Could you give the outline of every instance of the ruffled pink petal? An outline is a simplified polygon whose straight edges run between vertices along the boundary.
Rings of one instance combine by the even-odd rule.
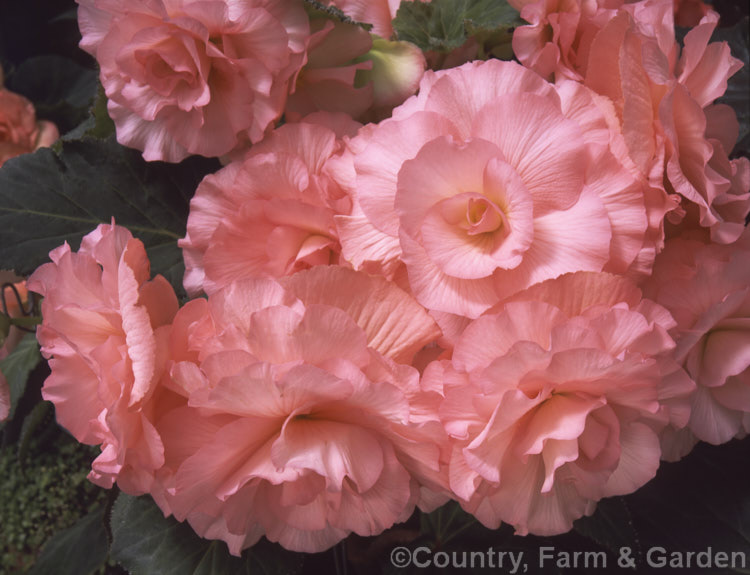
[[[341,490],[343,481],[347,478],[354,482],[359,492],[364,492],[371,488],[382,474],[384,463],[384,455],[377,438],[370,432],[364,429],[331,421],[316,420],[314,415],[308,419],[307,414],[301,414],[286,421],[280,436],[273,446],[271,454],[272,460],[277,466],[311,470],[326,478],[330,490]],[[366,458],[357,456],[363,453],[369,454]]]
[[[446,274],[434,263],[421,245],[402,232],[400,238],[403,254],[402,259],[406,265],[411,289],[418,302],[429,309],[475,318],[498,301],[492,276],[478,279],[461,279]]]
[[[691,96],[701,107],[705,107],[724,94],[727,88],[727,80],[742,67],[742,61],[732,57],[728,44],[724,42],[709,43],[710,38],[718,23],[718,14],[710,10],[701,20],[698,26],[691,29],[686,35],[684,41],[684,47],[681,58],[678,64],[678,81],[686,86]]]
[[[535,73],[515,63],[497,60],[490,60],[486,62],[472,62],[450,70],[436,73],[433,77],[425,74],[415,104],[422,104],[422,110],[438,112],[451,122],[457,128],[460,139],[481,135],[474,130],[478,123],[477,118],[481,110],[500,96],[507,94],[519,93],[540,96],[551,101],[553,106],[560,102],[552,87]],[[516,165],[512,160],[511,164]]]
[[[536,218],[552,210],[564,210],[570,208],[576,201],[584,183],[581,167],[587,163],[581,130],[574,122],[563,117],[557,102],[551,98],[525,93],[503,95],[478,112],[473,120],[472,135],[488,140],[498,146],[504,159],[517,171],[534,200],[534,213]]]
[[[357,173],[356,194],[361,209],[376,228],[391,236],[398,236],[398,219],[394,211],[394,202],[397,190],[397,177],[404,162],[415,157],[424,144],[438,137],[454,134],[456,130],[448,120],[437,114],[417,113],[410,117],[408,123],[389,120],[380,124],[372,136],[365,134],[360,142],[352,142],[353,146],[362,146],[362,151],[356,155],[354,162]]]
[[[367,338],[367,345],[383,355],[401,363],[409,363],[415,352],[439,336],[439,329],[421,306],[407,294],[393,284],[382,279],[336,266],[326,267],[316,267],[283,280],[281,284],[306,305],[323,304],[344,310],[364,331]]]
[[[609,220],[601,200],[594,191],[586,188],[575,205],[564,211],[552,211],[534,220],[534,241],[525,253],[522,263],[514,269],[498,271],[495,275],[495,284],[499,299],[503,299],[533,284],[573,271],[601,271],[609,258],[609,243],[612,236]]]

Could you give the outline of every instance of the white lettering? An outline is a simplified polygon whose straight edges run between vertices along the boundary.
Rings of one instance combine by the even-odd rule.
[[[651,567],[661,568],[666,566],[666,549],[662,547],[653,547],[648,550],[646,557],[647,564]]]

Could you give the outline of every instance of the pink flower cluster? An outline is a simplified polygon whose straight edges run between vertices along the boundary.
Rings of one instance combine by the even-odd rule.
[[[362,115],[372,108],[393,107],[415,92],[426,63],[416,46],[402,50],[398,59],[407,71],[394,86],[359,74],[374,68],[371,36],[360,27],[337,24],[324,18],[310,21],[301,0],[135,0],[126,2],[111,0],[79,0],[78,20],[82,36],[80,46],[99,61],[101,82],[108,98],[108,111],[116,125],[119,143],[141,150],[145,159],[178,162],[192,154],[211,156],[235,155],[263,138],[286,111],[288,121],[318,110]],[[401,1],[388,0],[364,3],[342,0],[332,3],[352,17],[374,25],[376,34],[391,36],[390,21]]]
[[[235,555],[264,536],[294,551],[320,552],[352,533],[368,537],[451,498],[491,529],[508,522],[521,534],[562,534],[605,497],[632,493],[655,476],[661,460],[683,457],[699,439],[717,444],[750,432],[750,236],[743,226],[750,207],[750,161],[728,158],[737,137],[737,121],[729,107],[714,104],[738,66],[725,44],[707,43],[718,17],[710,11],[686,37],[681,55],[674,38],[672,2],[517,2],[530,26],[517,28],[513,46],[523,65],[492,60],[424,74],[417,92],[379,123],[361,124],[339,110],[319,111],[265,134],[281,107],[265,88],[293,77],[291,61],[305,59],[293,3],[158,0],[118,11],[106,0],[81,0],[84,44],[97,52],[117,126],[153,150],[169,140],[176,157],[198,151],[221,118],[212,112],[217,85],[230,90],[220,109],[249,123],[222,123],[223,154],[244,137],[257,144],[198,185],[181,245],[186,262],[185,287],[193,299],[179,309],[173,291],[162,277],[150,279],[144,247],[123,228],[101,224],[74,253],[65,244],[29,279],[29,288],[45,296],[39,340],[53,370],[42,393],[57,406],[58,420],[82,442],[103,446],[90,474],[95,483],[153,497],[165,513],[187,521],[203,537],[224,540]],[[299,75],[313,75],[338,63],[330,51]],[[272,22],[287,32],[266,42]],[[324,25],[316,33],[338,35],[337,27]],[[154,92],[155,77],[166,87]]]

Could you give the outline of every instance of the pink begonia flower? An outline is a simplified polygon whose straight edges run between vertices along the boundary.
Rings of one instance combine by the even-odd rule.
[[[242,161],[235,161],[216,173],[204,177],[191,202],[186,237],[178,243],[183,249],[186,266],[184,285],[189,294],[210,293],[240,278],[253,277],[277,278],[316,265],[336,264],[339,258],[340,246],[333,218],[335,214],[349,213],[351,201],[331,172],[329,162],[344,152],[342,138],[355,133],[360,125],[345,116],[319,113],[301,123],[283,125],[253,148]]]
[[[345,113],[356,119],[372,106],[373,98],[372,85],[358,81],[359,72],[372,68],[372,63],[360,60],[372,47],[371,35],[361,27],[323,18],[311,20],[311,34],[309,42],[307,61],[297,76],[293,92],[288,99],[285,111],[285,120],[290,121],[298,121],[306,115],[319,111],[335,113]]]
[[[669,331],[677,344],[674,356],[698,386],[692,400],[691,415],[688,428],[668,431],[674,460],[686,454],[698,440],[720,445],[734,437],[744,437],[750,430],[750,235],[746,230],[737,242],[727,246],[684,237],[671,239],[658,257],[653,276],[643,285],[644,293],[669,310],[678,324]]]
[[[418,94],[393,111],[393,117],[375,126],[367,126],[349,143],[356,177],[351,189],[355,201],[351,215],[335,217],[344,257],[353,267],[394,277],[403,262],[411,289],[420,303],[431,310],[475,318],[497,302],[533,284],[572,271],[610,271],[625,274],[641,255],[648,226],[644,188],[616,159],[611,151],[608,122],[589,91],[579,85],[559,90],[528,70],[512,62],[491,61],[470,63],[455,69],[425,73]]]
[[[88,479],[103,487],[111,487],[115,482],[129,494],[141,494],[150,490],[154,472],[164,464],[162,443],[153,425],[153,397],[158,393],[157,384],[164,371],[169,327],[179,305],[171,285],[160,275],[150,280],[150,266],[143,244],[122,227],[102,224],[83,238],[79,252],[72,252],[67,243],[49,253],[53,262],[40,266],[28,280],[28,289],[44,296],[42,304],[43,324],[36,330],[42,353],[49,361],[51,372],[42,389],[42,397],[55,404],[57,419],[80,443],[100,445],[102,452],[93,463]]]
[[[60,137],[56,126],[50,122],[36,119],[35,109],[32,103],[22,96],[3,88],[3,73],[0,67],[0,167],[9,159],[51,145]]]
[[[687,227],[709,227],[714,241],[731,244],[739,235],[750,207],[750,162],[745,158],[729,161],[728,156],[736,141],[738,130],[736,117],[730,107],[712,104],[726,89],[728,80],[743,64],[731,56],[727,42],[708,43],[718,21],[718,15],[710,10],[685,37],[681,55],[674,35],[674,7],[671,0],[647,0],[631,3],[614,0],[592,2],[581,0],[541,0],[524,3],[520,15],[532,24],[515,29],[513,44],[517,57],[526,65],[546,77],[554,74],[555,80],[572,79],[611,99],[633,168],[649,179],[652,185],[680,195],[683,199],[682,213],[688,212]],[[674,212],[670,218],[679,219],[680,213]]]
[[[624,277],[598,273],[575,273],[538,284],[471,323],[457,341],[451,359],[430,363],[423,376],[423,388],[442,391],[444,398],[438,412],[453,445],[449,469],[450,486],[462,507],[491,529],[504,522],[513,525],[519,534],[555,535],[570,530],[575,519],[593,512],[598,499],[633,492],[655,476],[661,456],[659,432],[667,423],[686,424],[692,383],[669,357],[675,345],[666,330],[675,323],[665,309],[641,297],[640,291]]]
[[[293,94],[288,99],[285,115],[286,121],[297,121],[306,115],[319,111],[347,113],[356,120],[375,121],[388,117],[394,107],[400,104],[416,92],[426,66],[424,55],[418,47],[408,42],[389,41],[378,37],[372,37],[362,28],[350,24],[324,19],[316,19],[311,22],[312,34],[308,51],[308,61],[298,75]]]
[[[372,62],[372,69],[361,72],[362,81],[371,82],[373,89],[373,109],[367,118],[371,121],[378,121],[390,116],[393,108],[401,104],[409,97],[416,93],[425,70],[426,64],[425,56],[417,46],[405,41],[391,41],[380,38],[375,38],[371,49],[365,57]]]
[[[7,310],[7,315],[12,318],[18,316],[21,312],[19,304],[24,305],[28,298],[26,286],[26,282],[22,280],[13,284],[21,300],[20,303],[10,288],[4,290],[4,299]],[[9,417],[11,405],[10,388],[4,375],[0,370],[0,423]],[[13,326],[11,326],[2,346],[0,346],[0,361],[6,358],[16,347],[24,335],[22,331]],[[17,279],[12,273],[11,281]],[[1,278],[0,283],[5,283],[5,278]],[[5,272],[0,272],[0,275],[5,275]],[[0,312],[4,312],[1,308]]]
[[[420,390],[418,371],[406,364],[416,351],[440,333],[425,311],[407,294],[385,280],[336,266],[319,266],[280,280],[252,279],[238,281],[204,298],[191,301],[178,312],[173,325],[173,349],[178,351],[171,371],[172,385],[188,398],[188,405],[165,414],[156,426],[164,440],[166,465],[161,474],[162,490],[154,495],[164,510],[189,523],[203,537],[225,540],[235,556],[263,536],[293,551],[316,552],[329,548],[352,532],[369,537],[409,517],[420,497],[429,508],[446,500],[439,495],[446,483],[440,457],[446,439],[432,407],[439,395]]]
[[[691,28],[698,25],[701,19],[708,14],[711,9],[710,5],[705,3],[701,0],[674,0],[674,11],[675,25],[680,27]]]
[[[81,47],[96,58],[100,66],[100,79],[108,97],[108,110],[116,126],[118,140],[121,144],[141,150],[145,159],[178,162],[188,155],[221,156],[260,140],[282,113],[291,81],[304,62],[309,23],[302,3],[289,0],[135,0],[127,2],[116,0],[77,0],[79,23],[82,35]]]

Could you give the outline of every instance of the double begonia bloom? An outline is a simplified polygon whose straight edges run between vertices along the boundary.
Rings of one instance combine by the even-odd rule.
[[[82,36],[81,47],[96,58],[100,66],[100,79],[108,99],[108,110],[116,126],[118,140],[121,144],[141,150],[145,159],[177,162],[189,155],[220,156],[262,139],[269,128],[282,114],[291,81],[303,64],[309,32],[309,22],[302,3],[289,0],[134,0],[126,3],[112,0],[79,0],[78,18]]]
[[[691,415],[688,428],[669,433],[675,459],[687,453],[698,440],[720,445],[736,436],[743,437],[750,431],[750,236],[746,231],[736,243],[726,246],[683,237],[667,241],[665,249],[658,257],[653,276],[644,284],[644,292],[671,312],[677,323],[670,331],[677,344],[674,355],[697,385],[692,401]]]
[[[681,55],[675,38],[673,4],[670,0],[646,0],[633,3],[573,0],[526,2],[520,14],[532,24],[516,29],[513,42],[514,50],[523,63],[546,77],[554,74],[557,81],[568,78],[578,81],[611,100],[633,168],[649,179],[654,186],[666,186],[667,192],[680,194],[688,215],[687,226],[710,228],[713,241],[730,244],[739,237],[750,206],[750,162],[743,158],[731,161],[727,158],[737,140],[738,126],[734,112],[727,106],[713,104],[726,90],[728,80],[743,64],[731,56],[727,42],[708,43],[718,21],[718,14],[709,10],[696,26],[686,34]]]
[[[127,493],[140,494],[150,491],[154,472],[163,465],[163,448],[153,424],[152,398],[157,392],[157,384],[164,372],[170,323],[179,306],[171,285],[160,275],[150,280],[149,262],[143,244],[122,227],[103,224],[83,238],[79,252],[73,252],[67,243],[50,252],[51,263],[41,265],[28,280],[28,289],[44,296],[42,304],[43,324],[36,330],[42,353],[49,361],[51,372],[44,384],[41,396],[55,405],[58,422],[81,443],[100,445],[102,452],[93,463],[88,479],[103,487],[111,487],[115,481]]]
[[[327,549],[352,532],[369,537],[410,516],[425,487],[433,494],[424,500],[433,505],[446,485],[440,464],[443,429],[428,408],[437,396],[420,390],[418,372],[407,364],[416,351],[439,334],[434,322],[409,295],[385,280],[335,266],[320,266],[280,280],[242,279],[202,299],[193,300],[183,307],[174,320],[172,386],[188,397],[188,404],[165,415],[156,425],[165,442],[166,465],[162,492],[154,495],[164,509],[182,520],[187,519],[201,536],[225,540],[234,555],[264,536],[294,551],[315,552]]]
[[[277,278],[316,265],[337,264],[341,248],[333,218],[335,214],[348,213],[352,204],[331,170],[330,164],[345,151],[339,135],[354,134],[360,125],[342,115],[319,114],[301,123],[284,125],[251,151],[244,160],[233,162],[218,172],[204,177],[191,202],[186,237],[180,241],[186,263],[185,288],[192,296],[203,291],[210,293],[240,278],[255,277]],[[311,123],[315,118],[322,123]]]
[[[32,152],[42,147],[50,146],[58,139],[59,133],[55,125],[47,121],[37,120],[34,105],[22,96],[2,88],[2,70],[0,70],[0,166],[13,157]]]
[[[369,269],[393,278],[403,262],[411,290],[420,303],[431,310],[474,318],[501,300],[533,284],[568,272],[604,270],[623,274],[641,266],[648,224],[643,186],[616,159],[610,149],[610,135],[606,119],[588,90],[578,84],[557,88],[513,62],[488,61],[425,74],[418,94],[394,110],[392,118],[365,128],[349,143],[356,176],[351,188],[355,204],[350,215],[336,217],[343,257],[357,269]]]
[[[425,370],[422,387],[444,393],[438,413],[453,444],[449,468],[450,487],[462,507],[491,529],[504,522],[513,525],[519,534],[555,535],[570,530],[575,519],[592,513],[599,498],[633,492],[655,475],[661,456],[659,431],[669,422],[685,425],[692,382],[668,357],[675,345],[666,330],[675,323],[664,308],[642,298],[639,290],[625,278],[608,274],[576,273],[538,284],[471,323],[456,342],[451,359],[433,362]]]

